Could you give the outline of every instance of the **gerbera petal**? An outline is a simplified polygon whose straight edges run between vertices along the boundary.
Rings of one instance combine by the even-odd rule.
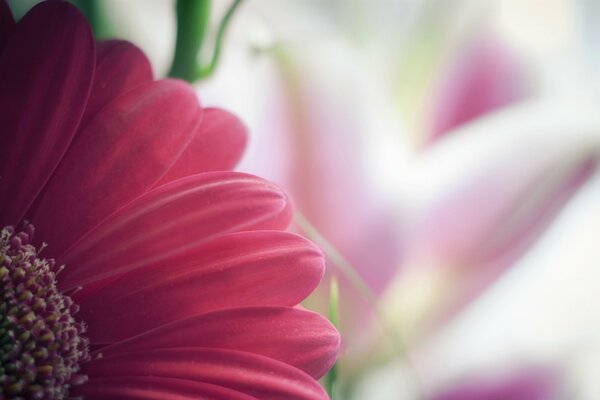
[[[264,400],[286,399],[305,400],[328,399],[327,394],[314,378],[300,370],[286,364],[260,355],[238,351],[219,349],[184,348],[145,351],[114,356],[98,358],[84,365],[82,372],[94,377],[144,376],[164,377],[197,381],[225,387],[249,394]]]
[[[300,236],[280,231],[262,231],[258,232],[245,232],[221,237],[195,250],[192,258],[176,261],[168,260],[152,267],[138,268],[84,297],[76,296],[83,319],[88,322],[88,336],[93,343],[112,343],[167,323],[216,310],[236,307],[264,305],[291,306],[301,302],[318,284],[324,271],[324,262],[322,254],[316,246]],[[115,307],[119,309],[119,313],[114,313]]]
[[[181,347],[197,347],[220,348],[244,351],[258,354],[281,361],[296,367],[316,378],[322,376],[333,364],[340,345],[339,335],[329,321],[317,313],[290,307],[246,307],[219,311],[204,314],[165,325],[137,336],[102,349],[103,356],[107,356],[145,350]]]
[[[5,0],[0,0],[0,54],[1,54],[8,39],[12,32],[14,28],[15,23],[10,8]]]
[[[43,187],[62,158],[71,142],[86,105],[93,79],[95,56],[93,39],[88,25],[82,14],[73,6],[65,2],[42,2],[25,15],[15,28],[7,44],[0,61],[0,125],[2,133],[0,140],[0,225],[18,223]]]
[[[82,386],[74,386],[70,394],[74,396],[81,396],[87,400],[102,400],[109,399],[132,400],[195,400],[199,399],[210,400],[256,400],[256,398],[234,390],[215,385],[195,381],[148,376],[129,376],[125,377],[92,378]]]
[[[245,127],[237,117],[226,111],[214,108],[206,108],[204,114],[204,118],[194,137],[182,155],[162,179],[159,185],[187,176],[208,171],[231,170],[239,160],[246,144],[247,136]]]
[[[112,215],[69,250],[60,261],[67,265],[61,276],[61,286],[65,289],[124,273],[137,268],[161,263],[174,257],[186,254],[201,244],[227,233],[247,230],[270,229],[283,229],[290,223],[291,213],[287,198],[278,187],[260,178],[236,172],[214,172],[187,177],[157,188],[135,200]]]
[[[96,51],[96,70],[91,95],[80,126],[85,127],[104,106],[119,95],[143,83],[152,81],[152,70],[149,61],[142,51],[134,45],[128,42],[119,40],[106,40],[98,43]]]
[[[57,257],[74,241],[117,209],[142,194],[154,184],[177,159],[191,138],[192,133],[201,117],[201,111],[194,93],[188,85],[174,80],[164,80],[145,84],[121,96],[102,109],[88,126],[76,138],[46,188],[33,217],[38,239],[51,243],[48,249],[49,256]]]

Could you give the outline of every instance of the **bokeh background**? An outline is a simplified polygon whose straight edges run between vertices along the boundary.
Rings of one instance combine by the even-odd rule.
[[[594,0],[246,0],[238,9],[227,32],[220,63],[214,75],[194,84],[203,104],[230,109],[242,119],[250,131],[249,147],[239,169],[261,175],[282,185],[293,197],[298,213],[294,229],[321,244],[328,258],[328,272],[321,287],[305,306],[327,314],[332,276],[340,283],[339,328],[344,339],[337,381],[337,399],[525,400],[600,399],[600,176],[596,173],[600,147],[600,3]],[[173,57],[176,23],[173,0],[102,0],[96,2],[104,18],[100,36],[126,38],[147,52],[157,76],[167,75]],[[213,1],[206,58],[211,49],[211,39],[230,1]],[[12,8],[26,10],[32,2],[12,1]]]

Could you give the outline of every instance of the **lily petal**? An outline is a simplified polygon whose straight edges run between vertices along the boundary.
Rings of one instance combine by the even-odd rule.
[[[445,68],[430,111],[427,116],[431,123],[427,139],[429,143],[439,139],[458,126],[494,110],[498,109],[525,98],[531,91],[527,79],[527,70],[519,58],[508,49],[506,45],[488,37],[474,42],[453,61],[451,65]]]
[[[65,2],[42,2],[29,11],[17,25],[7,44],[0,61],[0,124],[3,133],[0,138],[0,225],[18,224],[61,160],[72,140],[84,111],[93,79],[95,59],[94,43],[87,21],[75,7]]]

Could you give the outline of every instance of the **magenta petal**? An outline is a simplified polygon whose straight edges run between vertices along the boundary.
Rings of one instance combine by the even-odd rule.
[[[187,380],[147,376],[128,376],[124,377],[92,378],[82,386],[74,386],[69,394],[73,396],[81,396],[87,400],[104,400],[108,399],[131,400],[195,400],[199,399],[208,400],[256,400],[256,398],[231,389],[201,382]]]
[[[508,105],[526,97],[530,91],[528,86],[526,70],[521,60],[504,45],[489,38],[479,39],[468,48],[454,63],[444,70],[441,83],[435,96],[429,118],[432,123],[427,141],[432,142],[438,139],[456,127],[494,110]]]
[[[182,155],[162,179],[161,184],[190,175],[210,171],[231,170],[239,160],[246,144],[247,136],[245,127],[234,115],[226,111],[214,108],[207,108],[204,112],[204,118],[194,137]]]
[[[284,362],[302,370],[315,378],[321,377],[334,364],[340,343],[340,336],[328,320],[318,314],[300,309],[285,307],[246,307],[213,312],[182,320],[166,325],[102,349],[103,356],[107,356],[145,350],[181,347],[210,347],[244,351],[258,354]]]
[[[150,64],[147,58],[141,50],[129,42],[117,40],[110,40],[97,43],[96,70],[90,98],[80,126],[85,127],[105,105],[118,96],[130,90],[143,83],[152,81],[152,72]]]
[[[280,231],[256,231],[233,234],[221,237],[197,249],[194,256],[182,262],[168,260],[152,267],[140,268],[120,277],[85,297],[76,296],[82,317],[88,324],[88,336],[93,343],[106,344],[127,338],[164,324],[208,312],[235,307],[267,305],[280,306],[292,306],[299,303],[318,285],[324,271],[324,262],[322,254],[316,246],[300,236]],[[120,310],[114,314],[115,307]]]
[[[98,358],[84,365],[82,372],[94,377],[144,376],[163,377],[196,381],[225,387],[251,395],[263,400],[280,400],[284,399],[309,400],[328,399],[328,396],[316,380],[300,370],[284,363],[265,357],[250,353],[221,349],[184,348],[145,351],[114,356]]]
[[[48,250],[50,256],[57,257],[79,237],[120,207],[142,194],[154,184],[176,160],[191,138],[192,133],[201,116],[201,112],[194,93],[188,85],[175,80],[163,80],[142,85],[118,98],[105,107],[76,138],[46,188],[33,218],[38,240],[50,243]]]
[[[0,55],[1,55],[6,43],[14,28],[15,24],[13,16],[9,6],[6,0],[0,0]]]
[[[254,176],[233,172],[212,172],[188,177],[157,188],[130,203],[112,215],[69,250],[59,262],[67,264],[61,276],[60,286],[66,289],[120,274],[141,267],[160,263],[171,258],[191,251],[199,245],[224,234],[245,230],[272,229],[284,229],[290,221],[291,213],[286,196],[278,187]]]
[[[75,7],[65,2],[52,2],[39,3],[17,24],[0,60],[0,125],[2,132],[0,140],[0,225],[18,223],[43,187],[62,158],[72,140],[86,104],[92,83],[95,63],[94,42],[86,20]]]

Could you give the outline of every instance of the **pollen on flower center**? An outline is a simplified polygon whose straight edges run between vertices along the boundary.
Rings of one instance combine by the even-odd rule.
[[[30,225],[26,225],[22,232],[15,233],[13,227],[4,227],[0,234],[0,399],[66,399],[71,386],[83,383],[87,377],[78,374],[81,363],[89,359],[88,340],[83,335],[86,327],[72,317],[79,310],[71,298],[61,293],[56,286],[56,272],[54,260],[39,258],[37,250],[31,243],[34,228]]]

